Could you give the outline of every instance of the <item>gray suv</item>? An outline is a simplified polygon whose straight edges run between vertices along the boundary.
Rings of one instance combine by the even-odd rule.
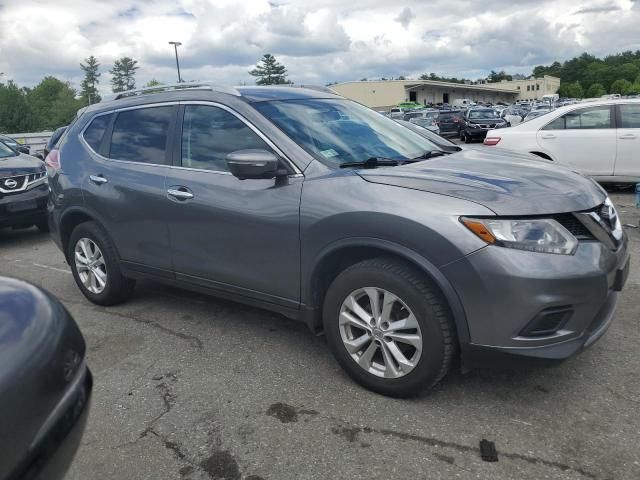
[[[270,309],[306,323],[313,332],[323,332],[337,361],[358,383],[383,394],[405,397],[437,383],[458,359],[463,369],[522,360],[557,361],[575,354],[601,337],[610,323],[629,268],[627,241],[612,203],[601,187],[583,176],[526,155],[488,150],[447,151],[398,123],[356,103],[322,90],[286,87],[222,87],[183,84],[158,91],[132,91],[86,109],[68,129],[48,160],[50,179],[50,226],[53,238],[66,257],[78,287],[91,302],[110,306],[130,297],[137,279],[147,278]]]

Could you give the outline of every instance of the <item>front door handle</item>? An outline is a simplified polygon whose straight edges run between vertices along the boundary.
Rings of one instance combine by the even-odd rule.
[[[172,187],[167,190],[167,194],[172,197],[178,200],[186,200],[191,199],[195,196],[185,187]]]
[[[90,175],[89,177],[90,181],[98,185],[100,185],[108,182],[108,181],[104,176],[100,175]]]
[[[618,137],[620,139],[633,139],[637,138],[635,134],[629,133],[630,134],[625,134]]]
[[[554,139],[557,137],[553,134],[543,134],[542,133],[541,138],[546,139]]]

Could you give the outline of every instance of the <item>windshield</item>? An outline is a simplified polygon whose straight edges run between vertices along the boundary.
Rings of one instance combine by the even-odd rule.
[[[10,148],[0,141],[0,158],[4,158],[17,156],[17,154],[14,150]]]
[[[469,112],[469,118],[473,119],[476,118],[481,118],[494,117],[498,116],[496,112],[492,109],[481,109],[477,110],[473,110]]]
[[[341,99],[311,99],[305,100],[264,102],[252,105],[268,118],[299,145],[312,155],[325,163],[336,166],[346,163],[362,162],[372,158],[383,158],[401,161],[415,158],[427,151],[440,150],[435,144],[392,120],[352,101]]]

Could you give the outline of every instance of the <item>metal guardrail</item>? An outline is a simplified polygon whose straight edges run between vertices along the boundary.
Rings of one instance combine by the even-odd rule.
[[[30,148],[31,154],[42,153],[46,144],[53,133],[53,131],[45,131],[41,132],[27,133],[22,133],[6,134],[6,136],[12,138],[22,145],[28,146]]]

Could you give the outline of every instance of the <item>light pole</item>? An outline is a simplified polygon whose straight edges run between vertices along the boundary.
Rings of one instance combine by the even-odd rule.
[[[181,42],[170,41],[168,43],[174,46],[176,61],[177,70],[178,74],[178,83],[182,83],[182,79],[181,79],[179,62],[177,48],[178,46],[182,45]]]

